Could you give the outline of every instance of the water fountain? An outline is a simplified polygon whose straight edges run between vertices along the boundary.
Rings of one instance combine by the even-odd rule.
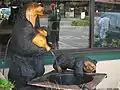
[[[74,90],[78,90],[83,89],[81,90],[86,89],[91,90],[95,89],[98,84],[108,75],[104,73],[85,73],[83,77],[79,76],[75,76],[73,71],[71,70],[67,70],[63,72],[60,73],[56,72],[54,70],[52,71],[47,73],[42,76],[38,77],[34,79],[27,83],[30,85],[41,87],[54,89],[57,90],[57,89],[62,90],[67,90],[67,89],[71,90],[69,89]],[[51,51],[50,51],[52,54],[54,58],[55,60],[56,58],[55,54]]]

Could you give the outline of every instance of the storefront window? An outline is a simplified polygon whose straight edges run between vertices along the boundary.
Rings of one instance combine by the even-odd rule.
[[[88,48],[89,46],[89,25],[90,21],[89,10],[89,2],[87,1],[74,1],[74,4],[73,1],[52,2],[42,1],[43,4],[48,15],[48,17],[44,18],[40,18],[39,20],[40,22],[40,26],[43,27],[47,28],[48,34],[48,41],[51,45],[52,44],[53,49],[58,50],[69,49],[73,49]],[[16,16],[19,8],[19,2],[18,4],[14,2],[15,3],[11,2],[12,3],[9,2],[4,4],[8,5],[7,6],[5,10],[8,10],[4,13],[0,12],[1,17],[0,22],[1,23],[0,28],[0,48],[1,46],[0,53],[5,51],[7,42],[11,36],[12,30],[14,26],[16,20]],[[52,22],[49,22],[49,15],[50,6],[53,2],[56,6],[57,10],[57,14],[59,13],[61,17],[59,26],[56,29],[56,24]],[[51,27],[48,26],[54,24],[53,27],[49,28]],[[2,10],[2,8],[0,8],[1,12]],[[20,5],[22,5],[21,2]],[[10,3],[10,8],[9,6]],[[4,44],[3,42],[4,40]]]
[[[95,23],[94,27],[95,25],[94,29],[95,27],[94,32],[94,47],[112,48],[120,47],[120,14],[119,10],[120,11],[118,7],[120,6],[120,1],[114,2],[116,1],[108,1],[108,0],[105,2],[102,0],[100,1],[102,2],[96,2],[95,5]]]
[[[53,49],[54,50],[68,50],[72,49],[73,51],[76,50],[94,48],[92,47],[101,48],[109,48],[120,47],[119,33],[120,29],[120,12],[119,7],[120,2],[115,2],[113,1],[111,2],[99,0],[83,1],[62,1],[52,2],[42,1],[43,5],[45,8],[46,13],[48,17],[41,18],[37,19],[40,21],[40,27],[43,27],[48,33],[48,38],[47,36],[48,41]],[[7,2],[4,7],[0,7],[0,54],[4,54],[6,47],[6,45],[8,41],[11,36],[13,27],[14,27],[15,22],[17,13],[19,8],[19,4]],[[50,19],[49,17],[51,8],[49,7],[54,3],[56,7],[57,15],[59,14],[61,19],[60,20],[59,24],[57,23],[57,24],[48,20]],[[94,5],[91,4],[95,2],[95,7],[93,10]],[[92,10],[96,11],[93,13],[92,14],[93,11]],[[59,21],[54,21],[57,22],[58,22]],[[94,15],[95,13],[95,17]]]

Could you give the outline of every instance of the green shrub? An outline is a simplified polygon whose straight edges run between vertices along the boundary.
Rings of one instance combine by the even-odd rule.
[[[101,40],[98,38],[100,37],[95,35],[95,40],[94,47],[110,47],[108,48],[115,47],[120,47],[120,40],[119,33],[108,32],[106,38],[107,39]]]
[[[4,79],[0,79],[0,89],[5,90],[12,90],[13,87],[14,89],[14,85],[8,80]]]
[[[70,25],[75,26],[89,26],[89,17],[84,18],[86,19],[81,19],[72,21],[72,24]]]

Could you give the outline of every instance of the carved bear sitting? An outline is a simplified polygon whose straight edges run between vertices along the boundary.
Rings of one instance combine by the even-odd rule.
[[[27,85],[27,82],[36,77],[39,76],[43,75],[45,70],[44,67],[44,54],[46,51],[44,47],[43,49],[43,46],[40,47],[36,45],[32,42],[36,35],[38,35],[38,33],[44,33],[44,34],[46,33],[42,31],[38,31],[34,28],[35,26],[35,21],[37,16],[39,16],[43,15],[44,9],[42,6],[37,3],[33,2],[31,2],[27,4],[22,8],[21,8],[17,16],[17,19],[15,23],[14,28],[12,32],[11,41],[9,45],[8,51],[8,55],[9,59],[7,60],[10,60],[12,65],[11,66],[9,70],[8,77],[11,82],[15,82],[17,88]],[[42,43],[41,45],[43,45]]]

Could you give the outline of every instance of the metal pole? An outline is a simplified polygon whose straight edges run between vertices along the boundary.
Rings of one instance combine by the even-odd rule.
[[[66,7],[66,0],[64,3],[64,19],[66,17],[65,12],[66,14],[66,9],[65,11]]]
[[[89,35],[89,48],[93,48],[94,42],[94,17],[95,13],[94,15],[95,11],[95,0],[90,0],[89,3],[89,12],[90,18],[90,22]]]

